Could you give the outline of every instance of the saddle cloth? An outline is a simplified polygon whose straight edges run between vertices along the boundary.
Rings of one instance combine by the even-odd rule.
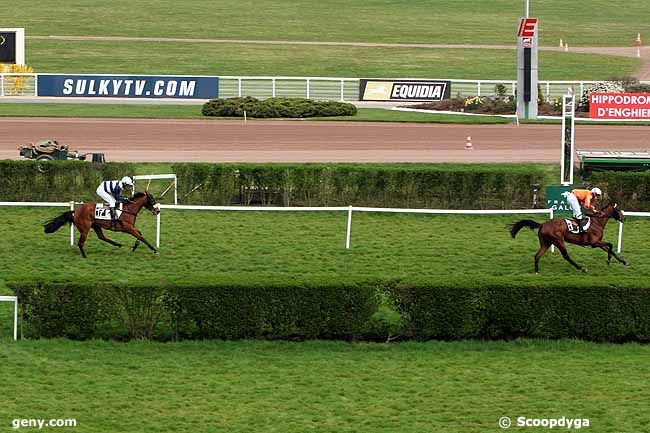
[[[110,207],[107,205],[101,203],[97,203],[95,209],[95,219],[100,220],[111,220]],[[116,210],[117,219],[120,220],[122,212],[121,208],[122,204],[120,203]]]
[[[564,220],[566,224],[568,229],[571,233],[578,234],[580,233],[578,220],[574,219],[566,218]],[[587,232],[590,227],[591,221],[590,217],[587,217],[588,221],[585,227],[585,232],[586,230]]]

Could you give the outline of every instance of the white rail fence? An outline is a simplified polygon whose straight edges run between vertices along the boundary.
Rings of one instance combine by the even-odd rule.
[[[247,96],[251,96],[261,99],[272,97],[303,97],[324,100],[355,101],[359,100],[359,78],[309,77],[259,76],[219,76],[219,97],[223,98]],[[478,80],[442,79],[451,82],[451,97],[484,96],[497,96],[497,85],[503,86],[507,95],[514,96],[516,88],[516,80]],[[33,97],[38,96],[38,73],[0,73],[0,97],[11,96]],[[599,81],[539,81],[541,93],[547,100],[560,97],[567,93],[567,88],[571,88],[576,94],[581,95],[586,87]]]
[[[160,209],[179,210],[220,211],[264,211],[315,212],[347,212],[347,224],[345,248],[349,249],[351,244],[352,222],[352,218],[353,212],[401,213],[424,214],[444,214],[467,215],[493,215],[516,214],[545,214],[552,218],[553,214],[553,209],[532,209],[510,210],[456,210],[434,209],[410,209],[388,208],[354,207],[355,206],[339,207],[278,207],[256,206],[202,206],[180,205],[167,205],[161,204]],[[157,215],[156,246],[160,248],[161,224],[161,213]]]
[[[18,321],[18,300],[17,296],[0,296],[0,302],[13,302],[14,306],[13,317],[13,339],[17,341]]]
[[[330,212],[343,211],[347,213],[346,249],[350,249],[353,212],[402,213],[421,214],[484,215],[540,214],[547,214],[551,220],[554,216],[553,209],[527,209],[505,210],[459,210],[437,209],[411,209],[389,208],[357,207],[353,206],[341,207],[282,207],[260,206],[209,206],[171,205],[161,204],[159,209],[180,210],[219,211],[243,211],[310,212]],[[0,202],[0,206],[25,207],[66,207],[74,211],[75,205],[84,204],[80,202]],[[156,216],[156,247],[160,248],[161,228],[161,212]],[[622,252],[623,230],[624,223],[619,223],[617,249],[618,254]],[[650,212],[632,212],[625,212],[625,217],[650,217]],[[74,246],[74,226],[70,224],[70,246]]]

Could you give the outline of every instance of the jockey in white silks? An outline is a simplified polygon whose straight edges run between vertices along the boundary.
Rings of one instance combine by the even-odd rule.
[[[111,218],[114,225],[117,218],[115,210],[116,203],[125,201],[127,199],[122,195],[122,191],[128,186],[133,187],[133,181],[130,177],[126,176],[119,180],[110,180],[104,181],[97,187],[96,193],[106,202],[107,202],[110,208]]]

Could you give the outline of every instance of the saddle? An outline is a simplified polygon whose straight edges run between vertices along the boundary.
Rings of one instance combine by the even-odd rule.
[[[95,219],[100,220],[106,220],[110,221],[111,219],[110,207],[108,205],[101,203],[97,203],[95,207]],[[116,214],[117,220],[121,220],[122,209],[121,211],[122,204],[120,203],[116,208]]]
[[[569,231],[570,232],[575,234],[579,234],[580,232],[580,228],[578,220],[574,218],[565,218],[564,220],[566,224]],[[588,221],[584,228],[585,232],[589,230],[591,222],[591,218],[587,217]]]

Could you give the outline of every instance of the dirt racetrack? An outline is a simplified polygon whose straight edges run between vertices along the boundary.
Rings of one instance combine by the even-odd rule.
[[[224,162],[525,162],[558,162],[560,154],[561,126],[556,125],[456,125],[391,123],[284,121],[250,121],[245,124],[240,121],[141,119],[0,118],[0,159],[20,159],[17,146],[47,138],[53,138],[83,152],[104,152],[108,161],[156,162],[189,161]],[[581,125],[576,127],[576,150],[650,150],[650,126]],[[467,136],[472,136],[474,151],[464,150]]]

